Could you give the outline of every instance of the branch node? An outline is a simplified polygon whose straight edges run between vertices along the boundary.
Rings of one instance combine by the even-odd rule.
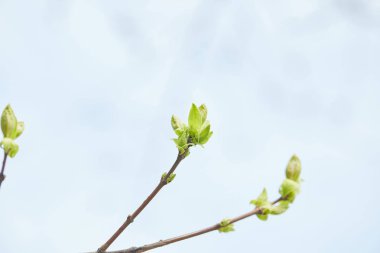
[[[131,223],[135,222],[134,221],[134,217],[133,219],[132,215],[128,215],[127,220]]]

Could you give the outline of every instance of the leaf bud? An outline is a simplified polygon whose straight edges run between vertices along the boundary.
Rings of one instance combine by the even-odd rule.
[[[288,201],[291,203],[293,202],[296,196],[300,191],[300,184],[297,182],[290,179],[285,179],[281,185],[279,191],[283,199]]]
[[[297,182],[299,181],[299,179],[302,167],[301,164],[300,159],[295,155],[293,155],[289,161],[286,170],[286,178]]]
[[[9,138],[5,138],[1,141],[0,146],[2,146],[6,154],[7,153],[12,159],[18,153],[19,147],[14,141],[13,139]]]
[[[226,233],[234,231],[234,224],[230,222],[232,221],[228,219],[223,219],[219,224],[220,227],[219,227],[218,231],[221,233]]]
[[[171,124],[174,131],[177,135],[178,136],[179,136],[186,130],[186,126],[179,118],[174,115],[173,115],[171,119]]]
[[[17,128],[17,120],[15,115],[10,105],[8,104],[5,108],[2,113],[1,120],[1,128],[5,139],[6,138],[12,138],[12,139],[16,136]]]
[[[205,104],[201,104],[203,105],[199,106],[199,111],[202,119],[202,123],[204,123],[205,122],[207,118],[207,114],[208,112],[207,108]]]

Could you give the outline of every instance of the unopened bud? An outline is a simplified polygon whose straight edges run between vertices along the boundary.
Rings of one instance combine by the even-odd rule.
[[[205,122],[207,118],[207,114],[208,112],[207,108],[205,104],[201,104],[203,105],[199,106],[199,110],[201,115],[202,121],[203,124]]]
[[[171,119],[171,124],[174,131],[177,135],[178,136],[182,135],[186,128],[186,126],[179,118],[174,115],[173,115]]]
[[[13,111],[10,105],[7,105],[3,111],[2,113],[1,120],[1,128],[5,139],[6,138],[13,138],[16,136],[17,128],[17,120]]]
[[[302,166],[301,165],[300,159],[295,155],[293,155],[289,161],[286,170],[286,178],[297,182],[299,179],[301,171]]]

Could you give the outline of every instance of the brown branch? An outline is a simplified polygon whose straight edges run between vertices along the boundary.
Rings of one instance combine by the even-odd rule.
[[[7,156],[8,156],[6,152],[4,150],[4,155],[3,159],[2,166],[0,174],[0,188],[1,186],[1,185],[3,181],[5,178],[4,172],[6,164]]]
[[[126,249],[114,251],[107,251],[107,253],[139,253],[144,252],[160,247],[184,240],[201,235],[207,233],[217,230],[221,228],[220,223],[218,223],[214,225],[209,227],[204,228],[200,230],[179,236],[163,240],[161,240],[157,242],[138,247],[133,247]],[[231,219],[229,219],[231,224],[247,218],[254,215],[260,214],[263,210],[260,208],[255,208],[249,212]],[[275,204],[284,199],[281,197],[271,203],[273,205]]]
[[[113,235],[109,238],[107,242],[100,247],[97,251],[97,253],[101,253],[106,251],[109,247],[120,235],[134,220],[144,209],[151,201],[162,188],[167,184],[167,180],[169,177],[175,170],[179,164],[185,157],[186,152],[182,154],[178,153],[177,157],[174,163],[169,171],[166,175],[165,177],[162,177],[159,183],[156,187],[152,192],[144,201],[132,214],[128,215],[127,219],[125,221]]]

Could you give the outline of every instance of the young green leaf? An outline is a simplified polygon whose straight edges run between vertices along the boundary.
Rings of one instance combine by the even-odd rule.
[[[260,195],[259,195],[257,199],[252,200],[250,203],[256,206],[256,208],[259,208],[261,212],[258,215],[257,213],[257,217],[261,220],[265,220],[264,221],[268,219],[268,213],[269,215],[273,207],[271,203],[268,200],[268,198],[266,188],[264,188]]]
[[[209,121],[206,121],[204,124],[204,125],[200,133],[198,142],[201,144],[205,144],[207,141],[205,140],[208,140],[210,132],[210,125]]]
[[[203,145],[207,143],[213,134],[213,133],[211,130],[208,135],[207,136],[207,137],[201,139],[199,144]]]
[[[271,208],[270,213],[270,214],[277,215],[284,213],[289,207],[289,202],[287,201],[280,201],[277,205]]]
[[[202,117],[198,107],[194,104],[192,104],[189,114],[188,119],[188,126],[189,124],[190,134],[193,136],[198,136],[202,125]]]
[[[263,215],[265,214],[258,214],[256,215],[260,220],[265,221],[268,219],[268,214]]]
[[[205,104],[201,104],[203,105],[199,106],[199,110],[201,115],[202,120],[202,124],[206,121],[207,117],[207,115],[208,111],[206,106]]]
[[[270,214],[271,211],[273,207],[271,203],[268,201],[266,202],[262,205],[260,207],[263,215]]]
[[[24,130],[24,122],[17,122],[17,127],[16,131],[14,135],[14,139],[18,138],[23,132]]]
[[[181,147],[185,148],[187,144],[187,141],[188,137],[187,133],[184,132],[180,137],[179,135],[178,141],[178,145]]]
[[[188,138],[188,134],[186,130],[185,132],[183,132],[181,136],[180,135],[177,139],[173,139],[173,140],[175,143],[177,147],[181,154],[183,154],[188,148],[188,144],[187,142]]]
[[[259,195],[257,199],[251,200],[251,202],[250,203],[258,207],[262,207],[264,205],[268,203],[268,199],[267,192],[266,188],[264,188],[260,195]]]

